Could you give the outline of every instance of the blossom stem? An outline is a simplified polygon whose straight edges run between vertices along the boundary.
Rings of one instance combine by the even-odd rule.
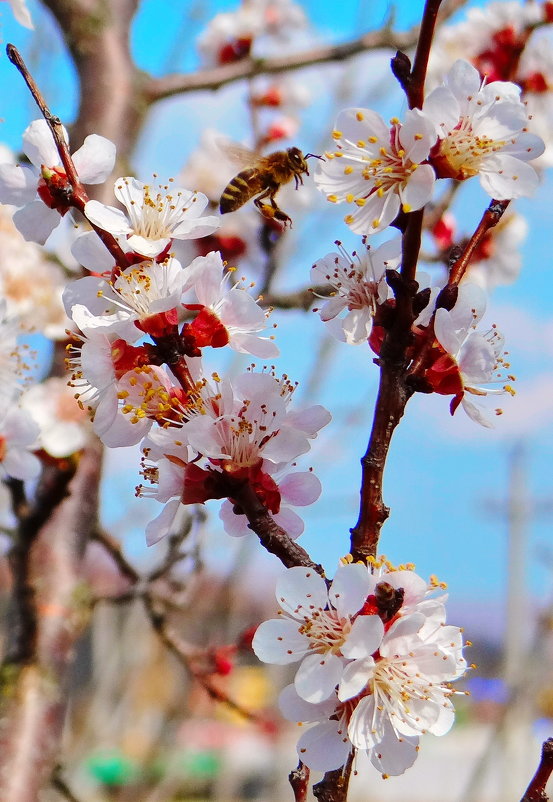
[[[522,802],[547,802],[548,798],[545,792],[546,785],[550,776],[553,771],[553,738],[550,738],[543,742],[540,762],[535,774],[530,783],[521,801]]]
[[[277,524],[257,496],[250,484],[245,484],[233,491],[233,500],[238,503],[249,521],[249,527],[258,537],[262,545],[271,553],[278,557],[285,567],[301,566],[311,568],[324,577],[324,570],[322,566],[312,561],[309,555],[304,549],[291,539],[284,529]]]
[[[70,203],[84,215],[84,207],[89,198],[83,185],[80,180],[65,139],[63,127],[61,120],[51,112],[42,94],[32,76],[27,68],[23,59],[17,48],[12,44],[8,44],[6,48],[7,56],[23,77],[51,132],[69,183],[72,189]],[[114,236],[91,223],[92,227],[113,256],[117,264],[123,267],[128,266],[128,260],[126,255],[119,245]]]
[[[461,254],[451,266],[448,282],[438,297],[437,307],[442,306],[446,308],[451,308],[451,302],[455,297],[454,293],[469,266],[472,255],[479,246],[489,230],[497,225],[509,205],[509,200],[496,201],[492,200],[489,206],[484,213],[474,233],[466,245]],[[425,338],[409,369],[409,377],[415,377],[421,373],[426,366],[426,358],[435,341],[434,328],[434,315],[426,329]]]
[[[474,251],[477,249],[489,230],[497,225],[509,205],[510,200],[492,200],[489,206],[484,213],[477,228],[462,252],[460,256],[451,267],[448,283],[448,285],[458,285],[467,269]]]

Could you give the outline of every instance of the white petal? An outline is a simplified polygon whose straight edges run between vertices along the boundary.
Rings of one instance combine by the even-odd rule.
[[[297,566],[289,569],[278,579],[276,587],[276,598],[282,609],[303,620],[304,616],[311,617],[314,610],[326,608],[328,596],[325,580],[314,570]]]
[[[32,164],[39,168],[43,165],[51,167],[56,166],[60,164],[60,158],[54,141],[53,136],[47,123],[44,119],[40,119],[34,121],[28,126],[23,135],[23,151],[29,159]],[[64,139],[68,142],[67,130],[63,128]]]
[[[116,146],[109,140],[101,135],[91,134],[86,137],[81,147],[72,156],[78,174],[81,181],[86,184],[96,184],[103,183],[113,170],[116,154]]]
[[[312,770],[325,772],[337,769],[344,765],[351,751],[351,745],[345,733],[341,731],[339,722],[331,720],[316,725],[303,733],[298,742],[297,747],[298,756],[302,762]]]
[[[221,506],[219,513],[219,517],[223,524],[226,533],[232,537],[243,537],[252,533],[248,526],[248,520],[246,516],[242,514],[236,514],[234,511],[234,506],[226,499]]]
[[[410,176],[409,180],[400,191],[401,203],[409,207],[407,211],[415,211],[421,208],[431,199],[436,178],[435,172],[431,166],[427,164],[423,164]]]
[[[254,334],[246,333],[232,333],[229,340],[229,344],[236,352],[250,354],[265,359],[277,357],[280,352],[278,346],[271,339],[260,337]]]
[[[539,182],[538,176],[533,167],[517,158],[506,154],[498,153],[493,156],[486,158],[480,173],[480,182],[484,190],[493,198],[497,200],[512,199],[529,196],[537,189]]]
[[[171,242],[171,238],[150,239],[140,235],[134,234],[128,237],[127,245],[131,250],[135,251],[141,255],[150,258],[154,258],[165,250],[165,249]]]
[[[318,704],[314,704],[307,702],[299,696],[293,684],[290,684],[283,689],[279,696],[278,704],[283,717],[287,720],[294,722],[311,722],[331,715],[334,711],[336,704],[335,698],[326,700]]]
[[[34,200],[36,195],[39,176],[35,168],[25,165],[0,164],[0,203],[17,205],[15,206],[21,206]]]
[[[384,626],[379,616],[375,615],[360,615],[355,620],[345,642],[341,648],[341,652],[346,658],[353,659],[369,657],[378,649],[381,644],[384,633]]]
[[[405,772],[405,770],[413,765],[418,755],[418,747],[419,737],[401,736],[399,739],[395,734],[390,724],[386,721],[384,736],[376,748],[372,750],[371,757],[371,761],[375,768],[384,774],[390,776],[397,776]]]
[[[318,703],[334,695],[334,691],[340,680],[343,668],[343,660],[329,652],[325,654],[316,653],[310,654],[304,658],[295,676],[294,685],[300,697],[311,703]]]
[[[337,570],[329,592],[329,599],[342,617],[355,614],[361,609],[370,591],[370,577],[366,566],[360,563],[340,565]]]
[[[41,201],[37,200],[27,204],[13,214],[13,221],[17,228],[25,239],[39,244],[44,245],[46,241],[54,229],[58,226],[61,221],[61,216],[57,211],[48,207]]]
[[[274,519],[277,524],[283,528],[291,539],[295,540],[303,533],[305,526],[303,519],[293,510],[290,507],[282,506],[279,512],[274,515]]]
[[[114,265],[114,258],[99,237],[95,231],[87,231],[78,237],[73,243],[71,247],[71,252],[75,259],[82,265],[88,269],[101,273],[111,269]]]
[[[374,669],[375,663],[373,657],[369,657],[361,660],[355,660],[347,665],[343,672],[338,691],[338,697],[341,701],[345,701],[358,695],[365,687],[374,674]]]
[[[171,532],[172,527],[180,507],[180,499],[173,499],[166,504],[160,514],[154,519],[147,524],[145,532],[147,545],[150,546],[156,543]]]
[[[288,503],[294,506],[306,506],[312,504],[319,498],[322,488],[320,481],[313,472],[309,471],[303,472],[293,472],[287,475],[279,484],[279,489],[283,500]]]
[[[351,716],[348,727],[348,736],[354,746],[361,749],[368,750],[372,749],[378,741],[380,737],[379,728],[381,724],[382,715],[375,711],[374,695],[370,695],[362,698],[355,708]]]
[[[256,630],[252,643],[253,650],[258,658],[263,662],[284,665],[296,662],[302,658],[309,650],[309,640],[305,635],[299,632],[298,623],[283,617],[278,619],[273,619],[263,622]]]
[[[124,213],[120,210],[114,207],[108,206],[92,199],[85,204],[85,216],[95,225],[115,235],[122,235],[133,232]]]
[[[435,335],[437,340],[448,353],[454,356],[458,353],[462,340],[457,334],[449,311],[443,308],[436,309],[434,325]]]
[[[14,448],[9,450],[0,464],[9,476],[25,481],[34,479],[39,475],[41,467],[41,462],[35,455],[30,453],[22,448]]]
[[[461,404],[467,415],[475,422],[486,428],[494,428],[494,425],[488,413],[481,407],[470,402],[464,394]]]

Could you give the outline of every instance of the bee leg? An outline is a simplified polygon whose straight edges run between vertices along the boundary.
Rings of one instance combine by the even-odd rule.
[[[275,219],[285,225],[290,224],[292,227],[292,221],[290,217],[279,208],[274,198],[275,195],[279,187],[270,187],[266,190],[254,200],[254,203],[264,217],[271,219]],[[266,199],[270,202],[268,203],[262,202]]]

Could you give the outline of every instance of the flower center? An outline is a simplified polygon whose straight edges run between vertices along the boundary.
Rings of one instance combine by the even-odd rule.
[[[436,157],[432,159],[432,163],[437,167],[440,177],[451,177],[462,180],[475,176],[479,173],[484,158],[495,152],[502,150],[506,143],[504,140],[495,140],[483,135],[477,135],[472,129],[470,121],[466,118],[439,143],[438,153]]]
[[[307,636],[310,642],[310,648],[316,652],[330,652],[336,655],[339,651],[351,629],[351,622],[347,619],[341,618],[335,610],[324,610],[320,609],[313,612],[310,618],[305,620],[304,624],[299,627],[299,632]]]

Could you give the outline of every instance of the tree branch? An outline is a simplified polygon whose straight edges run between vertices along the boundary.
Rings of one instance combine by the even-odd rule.
[[[102,460],[100,444],[94,442],[84,451],[75,474],[68,486],[69,494],[56,506],[48,505],[48,515],[37,515],[37,532],[27,538],[28,548],[26,571],[26,581],[29,592],[25,608],[19,611],[19,616],[32,615],[34,632],[32,647],[9,649],[10,658],[5,662],[0,676],[2,708],[0,715],[0,798],[16,802],[35,802],[49,781],[57,761],[67,702],[66,686],[68,669],[73,657],[73,647],[87,619],[89,608],[86,598],[78,592],[79,582],[78,563],[90,532],[97,526],[97,503]]]

